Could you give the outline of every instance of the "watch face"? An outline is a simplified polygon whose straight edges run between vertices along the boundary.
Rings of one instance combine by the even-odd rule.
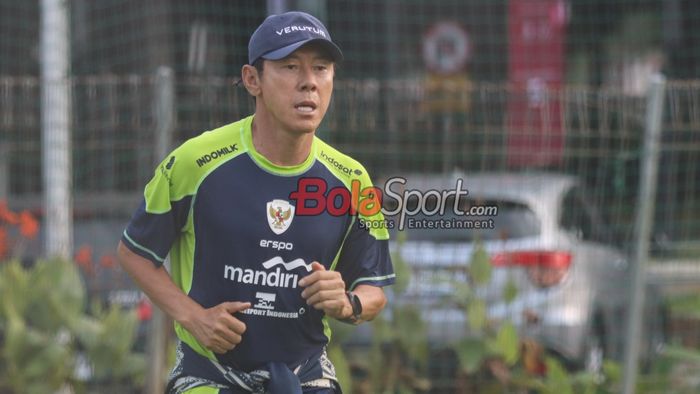
[[[362,306],[361,302],[359,298],[356,294],[352,293],[352,300],[353,314],[358,317],[361,315],[362,311]]]
[[[362,307],[361,302],[358,296],[354,293],[350,291],[347,291],[346,294],[352,308],[352,317],[357,320],[360,316],[362,312]]]

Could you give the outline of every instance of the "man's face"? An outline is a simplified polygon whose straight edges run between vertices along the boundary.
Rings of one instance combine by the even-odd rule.
[[[262,102],[271,121],[279,128],[295,133],[307,133],[314,132],[321,122],[329,106],[333,88],[334,64],[327,56],[323,50],[312,44],[303,46],[287,57],[279,60],[266,60],[260,82],[260,93],[258,97]]]

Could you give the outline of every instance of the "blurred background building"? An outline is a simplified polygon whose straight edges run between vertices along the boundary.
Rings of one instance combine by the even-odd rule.
[[[662,71],[669,80],[692,80],[700,74],[700,4],[682,0],[603,0],[419,1],[205,1],[156,0],[145,3],[125,0],[69,1],[74,154],[74,186],[76,192],[136,192],[150,176],[153,163],[154,83],[158,67],[172,68],[175,82],[173,145],[251,112],[252,105],[242,88],[232,87],[245,61],[249,34],[268,12],[293,8],[310,10],[324,20],[347,56],[338,73],[333,109],[319,134],[367,164],[372,173],[382,177],[396,171],[427,171],[536,168],[579,172],[592,182],[613,184],[608,192],[635,193],[635,150],[639,149],[640,124],[633,121],[635,106],[643,102],[649,75]],[[41,191],[39,83],[39,3],[0,0],[0,62],[1,140],[8,150],[3,156],[2,190],[27,202]],[[683,141],[698,143],[690,123],[698,119],[691,105],[698,98],[683,86],[671,94],[675,119],[664,139],[673,142],[674,155],[663,155],[661,196],[668,204],[660,220],[690,210],[689,199],[700,192],[698,184],[687,171],[698,166],[698,157]],[[666,223],[667,232],[697,235],[698,228]],[[599,88],[611,94],[593,102],[590,92]]]

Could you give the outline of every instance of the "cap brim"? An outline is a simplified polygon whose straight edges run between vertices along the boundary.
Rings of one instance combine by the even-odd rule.
[[[306,44],[315,43],[319,43],[328,50],[331,55],[333,61],[337,63],[341,62],[343,59],[343,55],[339,47],[332,42],[325,39],[315,38],[294,43],[282,48],[264,54],[259,57],[269,60],[278,60],[287,57],[293,52]]]

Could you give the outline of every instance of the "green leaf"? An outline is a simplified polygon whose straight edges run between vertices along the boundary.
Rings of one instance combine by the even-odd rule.
[[[484,341],[476,338],[465,338],[458,343],[456,347],[456,352],[462,368],[469,373],[472,373],[479,369],[482,364],[487,353]]]
[[[60,388],[65,381],[72,375],[74,364],[70,356],[73,349],[68,346],[55,341],[49,340],[49,338],[42,338],[41,347],[37,348],[33,353],[33,357],[27,362],[23,368],[23,372],[27,377],[29,382],[43,381],[47,383],[55,389]]]
[[[486,325],[487,314],[486,313],[486,305],[484,301],[480,299],[475,298],[470,300],[467,306],[467,313],[468,323],[471,330],[477,333],[480,333]]]
[[[396,332],[396,339],[400,348],[404,351],[416,362],[422,365],[426,363],[428,354],[427,343],[427,330],[424,322],[418,309],[411,306],[404,306],[406,307],[397,308],[393,317],[394,329]]]
[[[83,346],[90,348],[98,346],[99,338],[100,340],[101,324],[98,319],[90,316],[81,316],[81,318],[75,321],[71,326],[72,331]]]
[[[509,322],[505,322],[500,328],[496,337],[496,344],[498,353],[509,366],[513,366],[518,360],[520,351],[519,340],[516,328]]]
[[[402,257],[400,257],[400,253],[396,253],[392,255],[392,260],[395,276],[395,283],[392,287],[393,292],[398,295],[404,294],[409,284],[412,273],[411,269]]]
[[[85,345],[87,355],[94,368],[94,373],[97,378],[120,377],[127,375],[129,368],[126,361],[135,338],[137,319],[134,311],[126,311],[117,306],[111,306],[103,316],[98,316],[98,321],[91,324],[88,320],[82,320],[84,327],[93,330],[80,332],[77,339]]]
[[[50,281],[54,285],[51,287],[51,300],[54,307],[59,310],[64,319],[72,318],[81,314],[85,307],[85,288],[78,269],[74,263],[60,260],[42,263],[44,270],[38,271],[44,275],[44,279]]]
[[[695,363],[700,363],[700,351],[690,348],[683,347],[673,344],[665,346],[664,353],[665,356],[682,362]]]
[[[29,307],[32,313],[27,316],[32,325],[44,330],[50,330],[58,326],[70,325],[73,321],[83,314],[84,306],[85,291],[78,271],[73,263],[59,260],[37,262],[29,273],[31,277],[31,281],[34,285]]]
[[[398,231],[396,235],[396,242],[399,247],[403,246],[407,240],[407,233],[404,231]]]
[[[72,373],[72,361],[69,356],[71,351],[68,347],[69,343],[60,343],[53,334],[42,332],[27,326],[18,317],[13,317],[8,324],[3,351],[3,357],[7,363],[6,367],[8,372],[9,386],[17,393],[29,393],[54,392],[59,389]]]
[[[552,357],[546,357],[545,362],[547,369],[547,374],[545,382],[546,388],[545,392],[553,394],[573,394],[573,388],[570,382],[570,377],[559,361]]]
[[[695,294],[690,295],[684,295],[680,296],[670,297],[667,303],[671,313],[675,315],[684,315],[688,317],[693,317],[695,318],[700,317],[700,298]]]
[[[602,368],[605,375],[609,380],[613,382],[617,382],[621,380],[622,376],[622,369],[619,363],[614,361],[608,360],[604,360]]]
[[[486,251],[481,244],[477,244],[473,252],[470,267],[469,265],[471,277],[476,286],[488,284],[491,278],[492,267],[488,253]]]
[[[396,249],[391,255],[394,271],[396,276],[395,283],[391,288],[394,293],[399,295],[405,292],[410,280],[412,272],[409,265],[405,261],[402,256],[402,250],[406,237],[405,232],[401,231],[397,235]]]
[[[515,370],[511,376],[510,381],[514,387],[522,389],[528,389],[531,391],[521,391],[524,392],[540,393],[545,392],[546,387],[543,382],[539,379],[535,377],[529,375],[521,370]]]
[[[372,321],[372,338],[373,342],[380,344],[393,341],[396,335],[395,331],[391,327],[385,316],[381,314]]]
[[[474,297],[472,286],[468,283],[461,281],[453,279],[453,277],[449,277],[444,280],[449,283],[453,291],[449,298],[454,301],[461,305],[468,305],[469,301]]]
[[[415,394],[415,392],[412,388],[407,386],[402,380],[399,384],[398,393],[399,394]]]
[[[0,295],[1,304],[0,317],[6,316],[11,313],[15,313],[21,315],[25,315],[33,293],[30,288],[30,276],[18,261],[11,261],[1,266],[0,277],[3,283]]]
[[[509,304],[515,300],[518,294],[518,288],[515,282],[512,278],[509,278],[503,290],[503,298],[506,304]]]
[[[113,307],[105,311],[95,310],[95,316],[86,315],[84,305],[86,294],[79,272],[73,263],[58,260],[38,262],[27,270],[15,261],[0,265],[0,365],[0,391],[11,393],[41,394],[55,392],[60,388],[71,384],[78,354],[77,344],[88,353],[88,357],[95,367],[95,376],[138,381],[143,375],[146,365],[144,356],[132,352],[137,322],[135,312]]]

